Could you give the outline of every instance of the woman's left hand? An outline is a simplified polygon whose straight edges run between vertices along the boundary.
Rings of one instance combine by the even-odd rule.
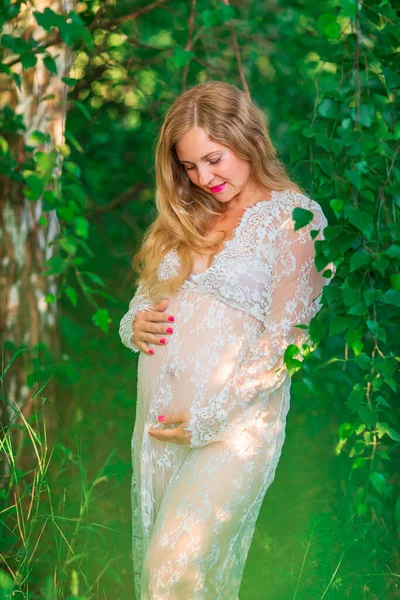
[[[164,419],[159,422],[164,425],[179,424],[179,427],[169,428],[149,428],[149,434],[162,441],[166,441],[186,445],[190,444],[191,436],[189,432],[184,429],[189,422],[190,418],[190,414],[188,410],[177,413],[171,413],[167,415],[163,415]]]

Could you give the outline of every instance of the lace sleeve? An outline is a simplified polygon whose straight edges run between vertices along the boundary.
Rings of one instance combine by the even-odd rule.
[[[133,342],[133,324],[138,312],[142,310],[148,310],[151,308],[152,304],[150,299],[144,290],[143,284],[139,283],[138,287],[134,296],[130,302],[128,312],[123,317],[120,322],[119,333],[122,343],[128,348],[135,352],[139,352],[140,348]]]
[[[193,407],[189,409],[190,419],[185,428],[191,435],[190,447],[194,448],[203,446],[211,442],[223,440],[223,431],[257,398],[268,398],[270,394],[278,388],[289,375],[284,360],[284,352],[288,345],[295,344],[299,347],[309,340],[308,330],[293,326],[301,324],[307,325],[321,307],[320,300],[323,286],[330,281],[317,271],[314,260],[315,256],[314,240],[310,236],[311,229],[320,229],[319,238],[327,222],[321,209],[314,212],[314,218],[307,226],[295,231],[292,216],[283,221],[272,244],[269,260],[273,261],[271,280],[271,297],[266,311],[265,328],[255,344],[246,355],[235,374],[221,390],[208,399],[207,405],[201,408]],[[329,267],[334,271],[334,267],[332,263]]]

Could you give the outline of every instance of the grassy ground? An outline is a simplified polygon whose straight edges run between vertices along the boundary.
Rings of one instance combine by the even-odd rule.
[[[1,552],[5,562],[0,577],[0,599],[25,598],[46,600],[65,599],[134,600],[131,556],[130,443],[134,422],[136,390],[136,356],[121,346],[115,331],[105,339],[91,339],[91,333],[83,331],[71,349],[77,382],[60,387],[55,405],[47,409],[47,420],[57,423],[56,432],[46,435],[42,427],[33,420],[23,426],[26,471],[15,474],[19,482],[6,502]],[[363,535],[354,529],[352,517],[347,514],[345,477],[347,466],[345,458],[335,456],[337,416],[327,403],[305,395],[305,387],[296,377],[292,386],[292,404],[288,418],[285,444],[274,482],[266,494],[247,561],[240,596],[240,600],[299,600],[386,599],[383,575],[376,572],[367,527]],[[16,581],[17,594],[11,595],[12,578]],[[17,450],[8,446],[9,456]],[[36,406],[40,414],[40,395]],[[363,574],[358,573],[362,563]]]

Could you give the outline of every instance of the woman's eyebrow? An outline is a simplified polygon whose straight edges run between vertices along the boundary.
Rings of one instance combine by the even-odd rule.
[[[200,160],[204,160],[205,159],[212,154],[217,153],[215,152],[219,152],[219,150],[214,150],[216,151],[213,151],[202,157]],[[190,162],[192,161],[190,161],[181,160],[180,162],[185,163],[187,163],[194,164]]]

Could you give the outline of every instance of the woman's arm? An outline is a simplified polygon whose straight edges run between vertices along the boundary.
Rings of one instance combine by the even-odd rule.
[[[221,390],[210,398],[207,405],[202,408],[193,407],[189,409],[190,419],[185,429],[191,435],[189,446],[195,448],[223,439],[223,432],[257,398],[266,398],[283,383],[288,374],[284,361],[284,352],[288,345],[293,344],[299,346],[309,340],[308,331],[294,326],[300,324],[307,325],[321,307],[319,302],[323,286],[329,281],[318,272],[314,262],[315,254],[314,241],[310,236],[311,229],[319,229],[321,234],[327,222],[322,210],[315,209],[312,223],[294,232],[294,222],[291,215],[281,225],[275,239],[273,253],[273,265],[271,281],[271,301],[266,312],[266,327],[256,343],[249,351],[235,374]]]

